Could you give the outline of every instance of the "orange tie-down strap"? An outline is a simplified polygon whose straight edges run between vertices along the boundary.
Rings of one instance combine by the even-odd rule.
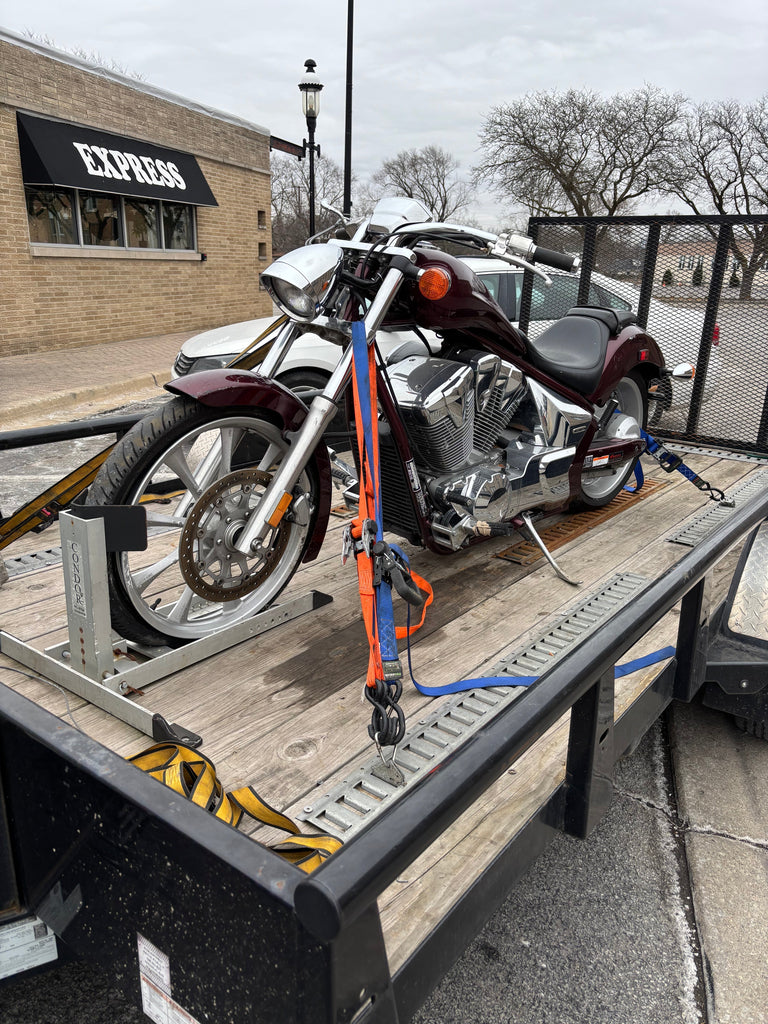
[[[259,822],[290,834],[289,838],[268,848],[308,873],[317,868],[329,856],[342,846],[341,840],[325,834],[303,834],[293,820],[267,804],[252,787],[248,786],[226,793],[217,777],[214,763],[199,751],[180,744],[162,742],[128,759],[135,766],[236,829],[245,814]]]

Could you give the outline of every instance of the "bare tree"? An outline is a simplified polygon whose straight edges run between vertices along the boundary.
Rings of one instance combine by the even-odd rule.
[[[285,252],[305,244],[309,230],[309,179],[308,162],[273,152],[271,158],[272,198],[272,231],[273,253]],[[320,231],[332,224],[336,218],[320,207],[321,201],[337,208],[341,207],[344,189],[342,169],[331,159],[324,157],[315,161],[316,219],[316,230]]]
[[[397,156],[384,162],[380,169],[373,174],[370,185],[381,194],[393,193],[418,199],[428,207],[439,221],[445,221],[469,205],[474,197],[474,188],[458,175],[460,164],[451,154],[439,147],[428,146],[418,150],[414,149],[400,152]]]
[[[688,113],[680,151],[679,172],[670,180],[668,191],[681,199],[696,213],[741,214],[745,215],[768,214],[768,95],[746,106],[733,100],[695,105]],[[740,298],[750,298],[755,273],[768,260],[768,224],[741,225],[732,235],[731,250],[741,270]]]
[[[562,215],[595,216],[630,212],[638,200],[656,193],[673,173],[685,99],[681,94],[669,95],[647,84],[641,89],[607,98],[587,89],[530,93],[515,102],[494,107],[481,126],[480,136],[483,159],[474,172],[475,185],[492,189],[501,199],[524,206],[531,215]]]

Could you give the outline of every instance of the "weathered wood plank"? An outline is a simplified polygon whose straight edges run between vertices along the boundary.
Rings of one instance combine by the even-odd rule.
[[[374,753],[366,732],[368,708],[360,703],[367,659],[354,568],[338,566],[340,520],[316,563],[304,568],[287,593],[312,587],[332,593],[335,603],[148,688],[140,703],[203,734],[205,752],[212,758],[227,789],[251,783],[272,803],[296,813],[321,786],[324,792]],[[664,543],[663,537],[707,503],[700,494],[677,474],[668,478],[655,467],[652,473],[669,485],[609,522],[570,542],[556,554],[566,570],[585,581],[578,592],[556,578],[544,562],[525,568],[493,557],[509,540],[479,546],[450,558],[415,552],[414,568],[434,584],[436,599],[413,645],[416,676],[429,685],[482,674],[504,653],[524,646],[618,571],[634,571],[653,578],[685,555],[687,549]],[[515,765],[515,775],[505,775],[423,854],[380,899],[387,944],[393,968],[401,964],[445,912],[447,893],[457,898],[494,856],[502,836],[520,827],[563,779],[568,715]],[[61,634],[64,604],[60,570],[54,569],[14,581],[0,592],[0,626],[13,632],[9,622],[47,644]],[[77,725],[124,757],[148,746],[148,738],[75,697],[66,698]],[[63,718],[68,714],[64,695],[49,684],[7,673],[8,659],[0,655],[0,679]],[[702,456],[690,460],[696,471],[727,489],[755,471],[750,465]],[[656,668],[618,681],[617,715],[652,683]],[[637,647],[638,654],[675,641],[675,612]],[[406,684],[402,706],[411,720],[434,703]],[[262,841],[269,833],[253,831]]]

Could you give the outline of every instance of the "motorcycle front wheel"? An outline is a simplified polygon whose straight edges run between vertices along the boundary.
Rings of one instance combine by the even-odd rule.
[[[317,513],[319,484],[312,466],[305,467],[297,483],[289,510],[256,555],[243,555],[234,545],[290,446],[275,423],[259,409],[209,409],[185,398],[175,398],[139,423],[116,445],[88,492],[88,505],[143,505],[147,514],[148,542],[147,551],[110,553],[106,556],[112,626],[122,637],[145,645],[177,647],[257,614],[274,601],[296,572],[313,532]]]
[[[586,510],[600,508],[608,504],[623,488],[634,468],[638,458],[634,458],[610,471],[601,469],[582,471],[579,497],[573,504],[574,510]],[[617,411],[633,418],[644,431],[647,427],[648,407],[647,386],[641,374],[632,370],[628,375],[620,380],[612,394],[618,403]],[[602,435],[597,434],[594,441],[599,441]]]

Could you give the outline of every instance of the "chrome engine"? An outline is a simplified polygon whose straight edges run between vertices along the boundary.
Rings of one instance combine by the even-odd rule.
[[[411,356],[390,367],[390,379],[409,437],[418,467],[432,474],[459,470],[471,465],[493,448],[517,409],[526,391],[522,372],[497,356],[479,351],[465,353],[465,361],[459,362],[424,356]]]
[[[456,361],[415,354],[389,367],[390,380],[409,439],[419,475],[439,512],[433,518],[433,531],[440,541],[457,548],[487,524],[506,521],[522,510],[566,500],[569,492],[568,473],[577,443],[591,421],[591,415],[525,378],[518,368],[493,354],[478,350],[467,350]]]

